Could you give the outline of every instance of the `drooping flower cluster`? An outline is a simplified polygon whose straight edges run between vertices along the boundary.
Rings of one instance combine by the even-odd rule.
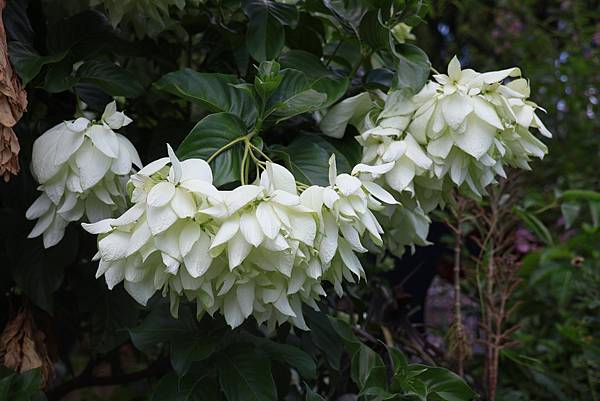
[[[60,123],[43,134],[34,142],[32,156],[32,174],[40,185],[38,189],[43,192],[27,211],[26,217],[31,220],[38,219],[28,238],[43,235],[43,243],[46,248],[53,246],[63,238],[65,229],[69,222],[81,220],[84,216],[87,221],[94,222],[108,217],[126,208],[125,185],[133,166],[141,167],[141,162],[137,152],[129,140],[114,131],[132,122],[125,114],[116,110],[116,102],[108,104],[100,120],[95,122],[82,117],[75,120]]]
[[[179,301],[183,297],[197,304],[198,315],[219,311],[231,327],[236,327],[252,314],[260,325],[266,322],[269,328],[287,321],[299,328],[306,328],[302,313],[303,303],[317,309],[316,300],[325,293],[321,283],[327,279],[340,293],[343,280],[354,281],[365,274],[356,253],[367,252],[360,240],[367,233],[375,243],[381,244],[382,229],[371,211],[396,202],[392,196],[375,183],[361,180],[355,176],[371,168],[358,165],[352,175],[336,173],[334,158],[330,162],[330,185],[326,187],[312,186],[299,194],[294,177],[286,168],[269,162],[255,184],[240,186],[230,191],[219,190],[212,185],[212,171],[207,163],[199,159],[178,160],[169,147],[169,157],[152,162],[131,177],[131,199],[134,205],[120,217],[83,225],[87,231],[98,235],[98,277],[104,275],[110,289],[123,280],[126,290],[142,305],[157,291],[170,296],[173,315],[177,313]]]
[[[358,126],[364,129],[357,138],[363,147],[363,163],[374,165],[393,162],[396,166],[384,175],[385,183],[398,192],[406,191],[416,196],[427,210],[437,206],[444,181],[448,181],[477,196],[484,194],[486,186],[495,181],[496,176],[505,176],[504,166],[509,166],[528,169],[531,157],[542,158],[548,150],[529,130],[536,127],[543,136],[552,137],[535,112],[539,107],[528,99],[530,91],[528,82],[522,77],[519,68],[483,73],[478,73],[470,69],[462,70],[458,59],[454,57],[448,67],[448,74],[436,74],[418,94],[409,97],[403,91],[392,91],[385,98],[385,102],[380,113],[368,112]],[[508,77],[516,78],[507,83],[503,83]]]

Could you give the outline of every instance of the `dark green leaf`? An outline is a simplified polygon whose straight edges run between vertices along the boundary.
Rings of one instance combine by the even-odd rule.
[[[258,352],[250,347],[236,346],[228,349],[218,355],[216,359],[219,379],[222,391],[224,392],[228,401],[277,401],[277,395],[274,381],[272,376],[270,363],[265,354]]]
[[[344,95],[348,87],[349,79],[339,77],[330,72],[313,56],[313,59],[307,58],[304,63],[297,63],[302,70],[289,68],[282,71],[283,79],[275,92],[271,96],[267,105],[267,110],[274,110],[273,115],[279,120],[287,119],[296,115],[317,110],[328,107]],[[282,63],[289,64],[301,57],[296,52],[289,57],[283,58]]]
[[[249,0],[245,2],[244,11],[249,20],[246,35],[246,44],[249,52],[255,60],[260,61],[273,60],[278,56],[283,48],[285,40],[285,33],[284,26],[289,26],[293,27],[297,24],[298,18],[298,13],[295,5],[281,3],[269,0]]]
[[[191,372],[180,379],[176,374],[168,374],[161,378],[152,395],[150,401],[216,401],[220,399],[218,388],[216,383],[208,378],[202,372]]]
[[[9,374],[1,379],[0,380],[0,400],[13,401],[31,401],[32,398],[39,393],[42,387],[42,377],[40,369],[35,369],[19,374],[15,373]]]
[[[181,338],[188,336],[197,336],[201,334],[198,330],[195,317],[188,308],[180,308],[178,318],[173,318],[169,311],[169,305],[165,304],[161,304],[152,310],[139,326],[129,330],[132,341],[136,348],[142,350],[146,350],[160,343],[173,342]]]
[[[362,19],[360,24],[359,33],[361,38],[373,51],[386,50],[390,50],[393,44],[393,40],[390,29],[387,28],[380,23],[378,16],[378,10],[373,10],[366,13],[366,14]]]
[[[430,73],[431,65],[427,56],[421,49],[416,46],[409,44],[399,44],[396,49],[396,55],[398,58],[397,70],[393,84],[393,89],[408,89],[417,94],[426,83]]]
[[[28,83],[38,75],[44,65],[58,62],[65,58],[67,51],[47,56],[42,56],[36,51],[28,45],[21,42],[9,42],[9,53],[11,62],[18,74],[24,84]]]
[[[103,61],[89,61],[80,66],[75,75],[83,82],[95,84],[107,93],[113,96],[138,97],[144,90],[144,88],[134,75],[125,69],[116,65],[111,62]]]
[[[207,160],[218,150],[226,147],[228,143],[239,138],[247,133],[243,122],[236,115],[228,113],[218,113],[209,115],[199,122],[190,132],[180,145],[176,152],[181,159],[196,158],[201,158]],[[213,174],[214,185],[218,186],[235,181],[239,179],[240,167],[242,155],[242,147],[239,143],[230,147],[218,154],[211,163]]]
[[[377,353],[367,346],[361,343],[359,346],[357,351],[352,355],[351,364],[351,376],[353,380],[360,388],[371,387],[376,386],[374,387],[387,388],[386,377],[387,373],[385,365],[382,359]]]
[[[426,386],[428,391],[432,398],[444,401],[470,401],[478,396],[461,377],[447,369],[436,367],[430,367],[423,365],[411,365],[411,369],[417,371],[424,370],[417,377],[419,381],[423,382]]]
[[[190,335],[181,335],[175,340],[171,341],[171,363],[174,369],[179,376],[185,375],[188,371],[193,362],[198,362],[207,359],[215,350],[219,341],[219,339],[213,336],[198,336],[196,332],[195,334],[190,333]]]
[[[304,379],[314,379],[316,376],[316,365],[312,357],[302,350],[301,349],[291,345],[278,343],[266,338],[253,337],[253,342],[258,346],[259,350],[262,350],[268,354],[273,359],[283,362],[296,369]]]
[[[115,348],[130,338],[127,329],[135,325],[141,309],[139,305],[131,298],[122,287],[113,289],[110,293],[104,292],[101,299],[96,298],[95,303],[96,308],[93,312],[91,324],[92,324],[92,334],[91,338],[95,351],[99,353],[105,353]]]
[[[75,261],[79,244],[75,230],[67,230],[63,239],[59,244],[48,249],[44,249],[41,239],[21,241],[17,248],[10,248],[15,261],[12,265],[12,274],[16,283],[35,305],[50,313],[54,311],[53,293],[57,291],[62,283],[64,275],[64,269]]]
[[[178,71],[172,72],[165,75],[155,82],[154,86],[161,90],[165,91],[190,101],[200,104],[212,112],[229,112],[238,116],[249,126],[254,125],[257,115],[256,105],[252,97],[245,91],[231,86],[242,82],[232,75],[199,73],[190,69],[184,69]]]
[[[304,401],[324,401],[326,400],[313,390],[310,387],[306,386],[306,400]]]
[[[348,152],[351,148],[345,150],[320,136],[305,133],[299,136],[286,147],[280,146],[275,146],[271,148],[272,152],[284,161],[284,162],[300,182],[311,185],[329,185],[329,159],[335,152],[338,172],[349,172],[354,165]]]
[[[533,214],[519,207],[515,207],[514,211],[524,224],[530,230],[541,240],[550,245],[553,244],[553,240],[552,236],[550,232],[543,222]]]
[[[338,335],[327,317],[325,313],[313,310],[310,308],[304,308],[304,313],[307,324],[311,330],[310,332],[310,336],[313,342],[324,354],[330,366],[337,370],[340,368],[340,360],[343,350],[343,345]]]

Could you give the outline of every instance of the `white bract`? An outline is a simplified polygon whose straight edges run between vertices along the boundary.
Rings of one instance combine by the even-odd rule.
[[[98,277],[104,275],[110,289],[123,280],[126,290],[142,305],[157,291],[170,296],[172,312],[176,316],[180,299],[184,297],[197,303],[198,316],[219,311],[231,327],[236,327],[252,314],[259,324],[266,323],[269,328],[287,322],[306,330],[302,312],[303,303],[317,309],[316,299],[325,294],[322,284],[324,280],[331,281],[340,293],[343,278],[351,282],[365,274],[355,252],[365,252],[360,239],[367,231],[375,242],[381,244],[381,228],[371,211],[396,202],[392,196],[375,183],[362,181],[354,175],[336,174],[334,158],[330,163],[331,186],[325,187],[312,186],[299,195],[294,176],[282,166],[269,162],[254,185],[242,185],[230,191],[217,190],[212,184],[212,171],[204,160],[190,159],[180,162],[169,147],[169,157],[151,163],[131,177],[133,206],[120,217],[83,225],[87,231],[98,235]],[[355,174],[363,172],[363,167],[357,166]]]
[[[124,187],[133,165],[141,168],[141,161],[133,145],[123,136],[113,131],[132,122],[124,113],[116,111],[116,102],[108,104],[100,120],[96,122],[83,118],[60,123],[43,134],[33,144],[31,172],[40,185],[38,189],[43,192],[27,211],[26,216],[29,220],[38,219],[29,236],[31,238],[43,235],[43,243],[46,248],[53,246],[63,238],[65,228],[69,222],[85,219],[94,222],[108,217],[125,209],[126,203]]]

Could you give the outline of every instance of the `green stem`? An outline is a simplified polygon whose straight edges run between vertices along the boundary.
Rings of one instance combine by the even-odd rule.
[[[240,142],[245,140],[247,136],[243,136],[237,138],[226,144],[217,150],[211,155],[207,161],[209,163],[213,161],[218,155],[232,146]]]

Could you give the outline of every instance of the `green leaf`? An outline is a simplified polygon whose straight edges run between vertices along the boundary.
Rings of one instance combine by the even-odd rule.
[[[192,372],[181,378],[172,373],[168,374],[161,378],[152,395],[150,401],[216,401],[220,399],[218,387],[215,382],[206,377],[202,372]]]
[[[233,86],[242,82],[234,76],[222,74],[200,73],[190,69],[184,69],[163,75],[154,85],[157,89],[168,92],[186,100],[200,104],[211,112],[229,112],[238,116],[249,126],[254,125],[257,117],[256,105],[253,98],[246,92]]]
[[[304,379],[312,379],[316,378],[316,365],[311,356],[299,348],[291,345],[278,343],[267,338],[253,337],[252,340],[254,344],[258,346],[259,350],[262,350],[269,355],[273,359],[283,362],[296,369]]]
[[[64,51],[53,55],[42,56],[29,45],[19,42],[14,41],[9,43],[9,50],[10,60],[22,81],[25,86],[28,83],[38,75],[44,65],[49,64],[56,63],[64,59],[68,51]]]
[[[127,70],[111,62],[103,61],[88,61],[78,68],[76,75],[80,81],[95,84],[107,93],[113,96],[121,96],[135,98],[144,92],[144,88],[134,75]]]
[[[351,375],[352,379],[360,388],[371,387],[387,388],[386,367],[381,357],[373,350],[364,344],[360,343],[358,350],[352,355],[351,364]]]
[[[232,141],[246,134],[246,128],[242,120],[232,113],[217,113],[209,115],[199,122],[190,132],[177,149],[177,154],[181,159],[196,158],[207,160],[216,152]],[[219,186],[239,180],[240,169],[243,146],[238,143],[223,151],[211,161],[214,185]]]
[[[379,10],[371,10],[365,14],[360,23],[359,32],[361,39],[369,45],[373,51],[386,50],[390,50],[393,43],[393,39],[391,35],[391,30],[382,25],[378,17]]]
[[[593,191],[589,190],[567,190],[562,193],[559,197],[565,200],[583,200],[596,201],[600,201],[600,192]]]
[[[77,78],[72,74],[73,70],[73,62],[68,58],[58,63],[50,65],[45,75],[43,87],[46,91],[53,93],[57,93],[65,91],[71,88],[77,82]]]
[[[246,35],[246,43],[248,51],[256,61],[260,61],[273,60],[278,56],[283,48],[285,41],[285,35],[284,26],[296,27],[298,19],[298,13],[295,5],[281,3],[269,0],[247,0],[244,5],[244,11],[249,20]]]
[[[324,354],[330,366],[336,370],[340,370],[340,359],[344,349],[339,337],[325,313],[308,308],[304,308],[304,313],[307,323],[311,330],[310,335],[312,341]]]
[[[423,365],[411,365],[411,369],[418,371],[423,369],[423,373],[418,374],[417,378],[426,385],[428,393],[432,399],[438,399],[444,401],[470,401],[478,396],[463,379],[459,376],[447,369],[436,367],[430,367]]]
[[[306,386],[306,400],[304,401],[325,401],[325,399],[313,390],[310,387]]]
[[[41,371],[39,368],[19,374],[15,373],[11,373],[1,379],[0,380],[0,400],[13,401],[31,401],[31,398],[39,394],[42,387],[42,378]]]
[[[91,323],[92,328],[91,339],[94,351],[101,353],[105,353],[115,348],[129,339],[128,328],[135,326],[138,317],[140,313],[141,308],[122,287],[113,289],[109,294],[104,290],[100,299],[96,298],[94,304],[95,308],[93,311]]]
[[[204,336],[200,337],[195,332],[194,334],[177,336],[179,337],[175,340],[171,340],[171,364],[178,375],[182,376],[186,374],[190,368],[193,362],[197,362],[202,361],[211,356],[217,347],[219,340],[219,338],[212,336]]]
[[[561,203],[561,212],[563,217],[565,221],[565,226],[567,229],[571,228],[574,222],[577,218],[581,210],[581,205],[578,203],[571,202]]]
[[[393,83],[393,89],[408,89],[415,93],[421,90],[427,81],[430,73],[431,65],[425,52],[416,46],[411,44],[400,44],[396,46],[396,55],[398,59],[397,71]]]
[[[283,79],[277,89],[270,97],[266,109],[272,111],[273,116],[280,121],[302,113],[314,111],[330,106],[343,96],[349,86],[349,79],[337,76],[329,71],[317,60],[311,55],[312,61],[307,55],[307,62],[297,64],[303,70],[288,68],[282,71]],[[295,52],[290,56],[281,60],[284,66],[305,56],[304,52]]]
[[[552,235],[549,230],[542,221],[538,219],[535,215],[519,207],[515,207],[514,211],[517,216],[524,223],[526,227],[534,233],[536,237],[543,241],[547,244],[552,245],[553,241]]]
[[[52,314],[54,309],[53,295],[60,287],[63,281],[65,268],[75,262],[79,243],[75,230],[67,230],[63,239],[59,244],[48,249],[44,248],[41,240],[37,239],[22,241],[15,247],[9,250],[14,261],[11,265],[13,278],[17,284],[34,304]]]
[[[129,330],[132,341],[135,347],[141,350],[146,350],[160,343],[174,342],[187,336],[198,336],[201,334],[197,327],[196,319],[188,308],[180,308],[178,318],[173,318],[170,313],[168,304],[160,304],[149,313],[139,326]]]
[[[281,159],[287,166],[299,181],[309,185],[329,185],[329,178],[328,174],[329,166],[328,162],[331,155],[335,153],[338,170],[338,172],[350,172],[351,168],[356,164],[349,154],[348,149],[342,150],[340,146],[335,145],[321,136],[304,133],[291,142],[287,147],[281,146],[274,146],[269,150]]]
[[[266,356],[250,347],[244,346],[235,346],[227,349],[216,357],[218,374],[219,379],[222,391],[224,392],[228,401],[277,401],[277,394],[275,384],[272,376],[270,362]]]

